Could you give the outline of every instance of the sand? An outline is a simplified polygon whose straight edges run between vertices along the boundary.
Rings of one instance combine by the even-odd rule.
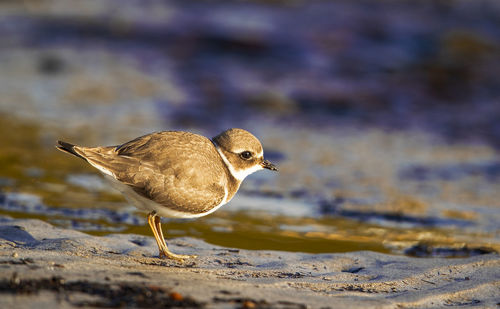
[[[252,251],[218,247],[193,238],[177,238],[168,242],[172,251],[183,254],[195,254],[199,257],[183,264],[156,258],[157,250],[153,237],[125,234],[98,237],[71,230],[61,229],[39,220],[12,219],[3,217],[0,223],[0,292],[0,308],[57,307],[61,308],[86,307],[190,307],[225,308],[420,308],[451,306],[477,306],[495,308],[500,304],[500,259],[498,254],[488,254],[467,258],[453,259],[431,258],[414,258],[363,251],[340,254],[311,254],[270,251]]]

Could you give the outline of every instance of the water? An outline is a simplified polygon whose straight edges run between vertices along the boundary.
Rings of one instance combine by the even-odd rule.
[[[212,136],[229,127],[243,127],[258,136],[264,144],[266,158],[280,166],[280,173],[259,172],[248,177],[233,201],[212,215],[195,220],[164,220],[166,237],[195,236],[214,244],[237,248],[311,252],[342,252],[365,250],[417,256],[460,256],[500,249],[499,130],[498,84],[494,75],[498,70],[498,5],[485,1],[483,5],[450,1],[449,6],[425,5],[408,1],[393,7],[383,3],[322,2],[292,6],[269,6],[259,3],[236,4],[220,2],[215,5],[151,1],[151,6],[139,7],[133,2],[121,2],[117,12],[113,2],[68,7],[64,1],[55,6],[42,1],[42,5],[27,8],[7,3],[0,18],[0,94],[0,214],[15,217],[38,218],[59,226],[81,230],[91,234],[124,233],[151,234],[144,215],[138,212],[104,182],[97,172],[84,162],[57,151],[54,146],[57,139],[84,145],[114,145],[156,130],[179,129]],[[481,23],[470,17],[473,12],[481,17]],[[113,20],[105,18],[112,10]]]

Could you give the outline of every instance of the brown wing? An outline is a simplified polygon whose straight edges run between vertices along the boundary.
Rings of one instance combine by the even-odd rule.
[[[100,167],[112,173],[115,178],[131,187],[139,194],[171,209],[199,213],[205,212],[222,201],[225,194],[224,190],[227,180],[223,163],[211,141],[204,137],[186,132],[165,131],[146,135],[116,147],[99,147],[93,148],[75,147],[76,151],[96,167]]]

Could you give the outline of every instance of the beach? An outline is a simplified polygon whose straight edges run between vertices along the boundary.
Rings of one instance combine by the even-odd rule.
[[[415,258],[364,251],[339,254],[309,254],[274,251],[255,251],[218,247],[193,238],[177,238],[168,242],[172,251],[185,254],[196,254],[198,258],[181,263],[156,258],[157,250],[153,237],[119,234],[98,237],[71,230],[60,229],[38,220],[16,220],[3,218],[0,226],[1,308],[28,308],[123,307],[236,308],[437,308],[446,306],[496,308],[500,301],[500,259],[497,254],[488,254],[465,258],[446,259],[440,258]]]

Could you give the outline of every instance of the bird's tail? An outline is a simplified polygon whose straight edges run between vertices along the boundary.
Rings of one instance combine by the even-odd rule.
[[[82,159],[86,160],[84,157],[75,151],[75,145],[62,141],[58,141],[59,146],[56,146],[57,149],[64,152],[74,155]]]

